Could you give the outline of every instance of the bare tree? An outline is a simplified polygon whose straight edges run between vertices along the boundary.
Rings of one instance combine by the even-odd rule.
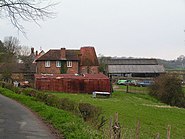
[[[3,58],[6,52],[5,51],[4,45],[2,41],[0,39],[0,63],[3,62]]]
[[[31,48],[27,46],[22,46],[20,51],[20,55],[23,56],[29,56],[31,52]]]
[[[43,20],[46,18],[51,17],[49,18],[53,17],[54,13],[52,11],[52,7],[56,5],[56,3],[52,3],[47,1],[48,0],[0,0],[0,18],[3,18],[3,16],[7,18],[8,17],[13,25],[20,31],[23,32],[24,28],[20,22],[20,19],[26,21],[33,21],[38,24],[37,21],[39,20]]]
[[[35,54],[30,51],[31,47],[30,49],[28,46],[22,46],[20,52],[19,58],[21,61],[21,62],[25,64],[25,68],[26,67],[32,66],[31,65],[33,62],[35,58]]]
[[[5,53],[4,58],[4,62],[8,62],[11,63],[16,62],[18,61],[18,57],[20,53],[21,47],[20,43],[19,45],[19,40],[15,37],[11,37],[11,36],[9,37],[5,37],[4,40],[4,47],[5,51],[4,51]]]
[[[9,36],[10,37],[5,37],[4,40],[4,46],[6,50],[6,52],[14,55],[17,56],[19,55],[21,47],[20,44],[19,40],[15,37]]]

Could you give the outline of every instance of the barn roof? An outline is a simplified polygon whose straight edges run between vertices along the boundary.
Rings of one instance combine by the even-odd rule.
[[[156,59],[147,59],[141,58],[143,59],[107,59],[103,62],[105,62],[105,64],[110,65],[158,65],[158,63]]]
[[[108,65],[108,73],[161,73],[165,72],[163,65]]]

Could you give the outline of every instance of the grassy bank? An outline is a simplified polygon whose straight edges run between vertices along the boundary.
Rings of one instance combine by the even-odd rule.
[[[135,138],[135,130],[137,121],[139,120],[141,124],[140,133],[140,138],[143,139],[153,139],[159,132],[161,138],[166,138],[167,130],[168,125],[171,125],[171,137],[172,139],[176,139],[185,138],[185,109],[182,109],[174,107],[170,107],[166,105],[159,102],[146,94],[130,93],[118,92],[114,92],[111,98],[108,99],[92,98],[92,95],[84,94],[78,94],[56,93],[52,93],[59,97],[64,98],[68,98],[74,101],[79,102],[84,102],[89,103],[102,108],[105,116],[108,119],[112,116],[117,112],[119,113],[119,121],[123,128],[122,129],[122,136],[125,138]],[[107,123],[105,127],[103,128],[108,128],[109,124],[108,120]]]
[[[111,97],[107,99],[99,98],[92,98],[92,95],[84,94],[75,94],[63,93],[47,92],[48,94],[52,94],[60,98],[67,98],[77,103],[89,103],[95,106],[101,107],[103,111],[103,115],[107,118],[106,124],[103,128],[102,132],[106,139],[108,138],[109,132],[109,120],[117,111],[119,114],[119,123],[121,124],[122,132],[122,138],[130,139],[135,138],[136,123],[140,120],[140,139],[154,139],[159,132],[161,138],[166,138],[168,124],[171,126],[171,139],[178,139],[185,138],[185,109],[182,109],[174,107],[169,107],[169,106],[159,102],[155,99],[145,93],[126,93],[122,90],[113,93]],[[92,130],[88,125],[84,123],[82,119],[68,112],[51,107],[47,106],[43,103],[36,101],[36,99],[32,97],[28,97],[23,95],[18,95],[1,88],[0,92],[5,92],[4,96],[5,95],[15,99],[19,101],[25,105],[36,111],[46,120],[54,125],[58,129],[63,132],[66,138],[103,138],[98,135],[96,130]]]
[[[94,130],[85,123],[84,122],[81,118],[70,113],[53,107],[48,106],[41,102],[35,100],[37,99],[34,98],[19,94],[16,94],[8,89],[0,88],[0,93],[6,96],[16,100],[28,107],[32,110],[38,113],[41,117],[43,119],[48,123],[52,124],[54,128],[56,128],[60,133],[64,135],[65,138],[70,139],[74,138],[77,139],[101,138],[96,130]]]

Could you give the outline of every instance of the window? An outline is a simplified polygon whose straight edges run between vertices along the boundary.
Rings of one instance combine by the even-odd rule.
[[[56,61],[56,67],[61,67],[61,62],[60,61]]]
[[[67,67],[72,67],[72,61],[67,61]]]
[[[45,61],[45,67],[50,67],[50,61]]]

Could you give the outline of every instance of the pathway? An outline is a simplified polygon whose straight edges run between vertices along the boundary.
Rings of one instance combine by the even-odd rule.
[[[8,98],[4,96],[0,95],[0,139],[54,139],[56,138],[52,135],[50,130],[44,125],[42,121],[41,121],[31,112],[26,108],[20,104],[15,101]]]

